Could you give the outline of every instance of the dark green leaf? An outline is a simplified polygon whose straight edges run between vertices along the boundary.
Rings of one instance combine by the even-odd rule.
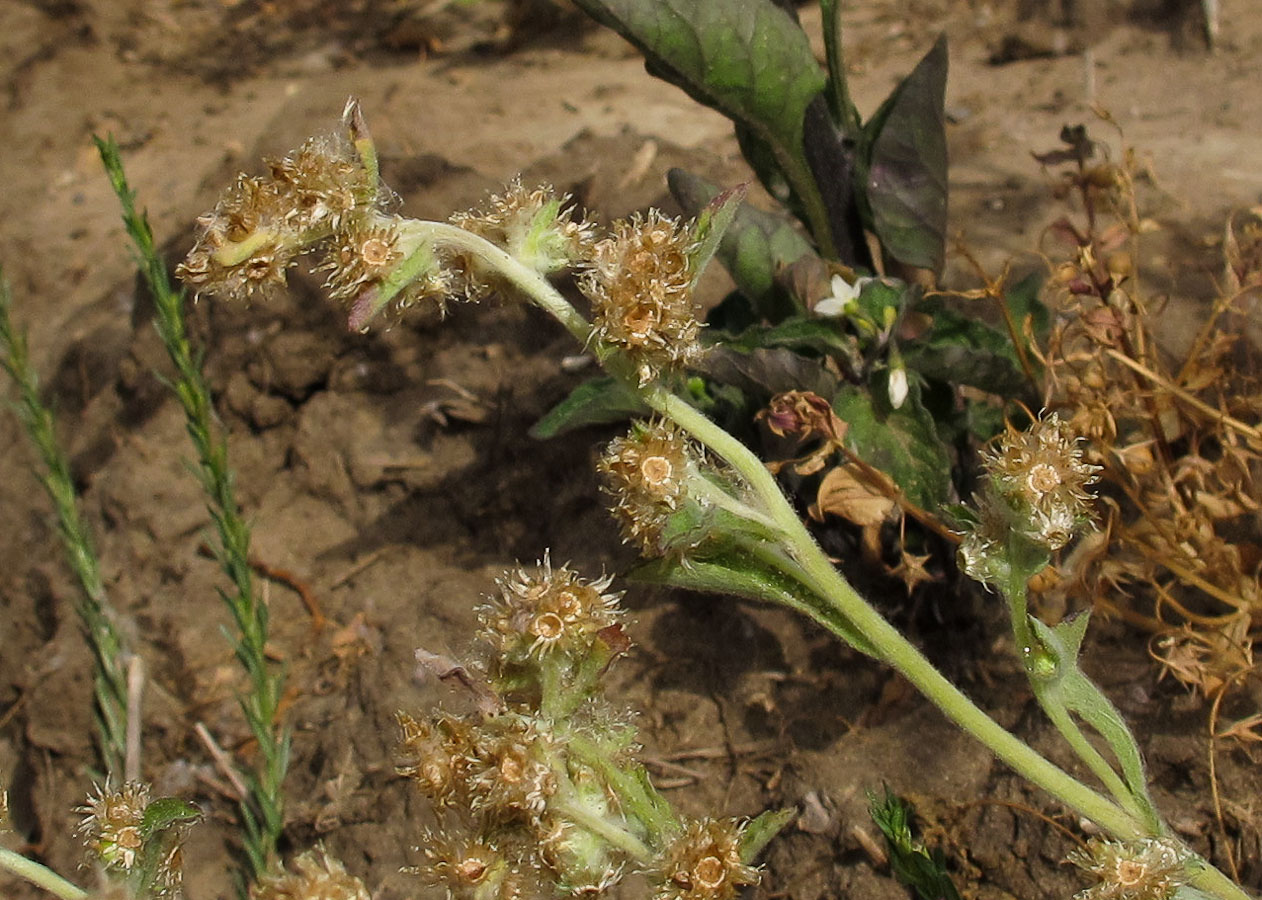
[[[756,132],[765,141],[777,145],[777,154],[786,153],[800,159],[803,115],[808,104],[824,87],[825,77],[815,59],[805,34],[790,15],[770,0],[576,0],[576,5],[621,34],[643,53],[652,72],[684,89],[696,99]]]
[[[1007,288],[1004,294],[1004,300],[1018,332],[1024,342],[1027,328],[1036,341],[1042,342],[1046,338],[1050,328],[1051,320],[1050,312],[1040,299],[1044,276],[1043,272],[1035,271],[1024,277],[1015,284]]]
[[[734,386],[747,394],[767,396],[785,391],[798,390],[812,391],[826,397],[832,395],[837,386],[837,378],[827,371],[820,360],[806,357],[785,348],[760,348],[747,352],[721,346],[708,352],[697,367],[712,381]]]
[[[859,168],[859,149],[854,138],[843,133],[830,115],[825,98],[822,94],[808,106],[803,125],[803,152],[820,198],[825,207],[833,251],[833,258],[853,268],[872,269],[873,263],[867,242],[860,208],[855,175]],[[817,246],[829,246],[820,234],[815,234]],[[804,219],[809,228],[815,225],[808,219]]]
[[[607,376],[597,376],[577,386],[570,395],[541,418],[530,430],[530,435],[537,439],[548,439],[576,428],[619,421],[634,416],[647,414],[647,408],[633,391],[618,380]]]
[[[923,408],[919,385],[912,378],[909,392],[901,408],[893,410],[888,399],[888,372],[882,371],[875,376],[869,390],[850,385],[843,386],[833,399],[833,408],[841,420],[849,425],[845,438],[846,445],[863,460],[888,475],[912,502],[924,509],[934,511],[948,500],[951,486],[950,457],[938,434],[932,416]]]
[[[978,320],[949,309],[939,302],[929,302],[917,308],[932,317],[930,330],[919,339],[902,345],[904,358],[909,366],[926,376],[952,384],[966,384],[1003,397],[1018,396],[1030,387],[1008,335]]]
[[[945,133],[944,99],[948,62],[946,39],[942,36],[864,128],[868,148],[863,189],[872,218],[872,225],[883,247],[892,257],[908,265],[939,270],[944,257],[947,204],[947,153]]]
[[[776,271],[815,251],[788,219],[741,203],[718,248],[717,255],[742,292],[751,299],[761,316],[774,322],[793,311],[794,303],[775,281]],[[668,183],[673,194],[687,214],[696,214],[718,194],[718,189],[706,180],[679,169],[672,169],[668,175]]]

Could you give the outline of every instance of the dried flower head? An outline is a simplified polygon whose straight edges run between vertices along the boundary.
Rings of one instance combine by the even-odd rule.
[[[431,882],[445,886],[450,900],[523,900],[543,893],[518,863],[515,855],[506,854],[496,843],[483,836],[472,836],[445,829],[425,833],[422,847],[429,862],[412,870]]]
[[[664,852],[663,861],[655,873],[660,881],[656,894],[657,900],[731,900],[741,887],[758,883],[760,879],[759,870],[742,862],[740,847],[743,822],[732,819],[719,820],[706,818],[690,822],[682,833],[674,839]]]
[[[294,871],[283,871],[279,874],[262,876],[249,892],[250,900],[370,900],[371,895],[361,880],[347,872],[343,865],[321,848],[303,853],[292,863]]]
[[[476,750],[473,726],[461,718],[444,713],[438,713],[430,719],[420,722],[402,711],[395,715],[402,732],[397,752],[396,771],[401,775],[411,778],[438,809],[468,803],[468,782],[471,769],[475,764]]]
[[[699,454],[688,437],[669,422],[636,423],[628,435],[611,442],[597,464],[598,472],[605,478],[605,489],[616,500],[611,512],[621,523],[625,540],[639,542],[647,554],[658,555],[665,551],[664,537],[672,516],[679,510],[687,499],[687,483],[690,475],[697,469]]]
[[[403,259],[397,218],[365,217],[336,234],[324,261],[317,269],[330,272],[324,284],[331,297],[338,300],[353,300],[367,285],[378,283]]]
[[[580,283],[593,305],[595,339],[623,348],[637,365],[641,384],[664,372],[675,370],[695,360],[701,353],[698,337],[700,329],[693,294],[694,266],[692,260],[694,241],[689,227],[654,210],[643,216],[616,222],[611,236],[597,244],[591,267]]]
[[[483,208],[453,215],[450,219],[451,223],[480,236],[503,248],[520,262],[542,273],[555,272],[591,258],[595,249],[595,226],[580,215],[576,220],[573,207],[567,206],[569,196],[556,196],[549,185],[526,190],[519,179],[514,179],[504,192],[490,196]]]
[[[523,815],[529,820],[537,820],[557,788],[557,777],[549,765],[554,743],[549,732],[535,722],[515,715],[503,715],[485,720],[475,733],[475,757],[470,767],[469,778],[470,809],[494,818],[512,819]]]
[[[299,256],[343,226],[347,219],[375,206],[378,190],[345,142],[311,139],[287,158],[268,160],[269,175],[260,177],[240,175],[235,184],[222,195],[213,211],[197,219],[202,229],[195,245],[175,274],[198,293],[244,299],[286,282],[286,271]]]
[[[1096,876],[1100,883],[1076,894],[1077,900],[1169,900],[1183,881],[1184,873],[1184,857],[1179,848],[1170,841],[1153,839],[1122,843],[1092,839],[1085,848],[1069,853],[1069,861]]]
[[[513,659],[529,654],[545,655],[555,651],[578,654],[586,653],[602,630],[617,624],[621,615],[618,605],[621,593],[605,593],[613,579],[608,576],[588,582],[567,566],[552,568],[549,555],[545,555],[532,572],[521,566],[496,580],[501,593],[478,611],[482,624],[481,635],[502,656]]]
[[[998,491],[1018,510],[1029,510],[1030,522],[1023,530],[1031,538],[1053,550],[1059,549],[1067,543],[1079,525],[1090,519],[1090,495],[1085,488],[1095,480],[1100,467],[1085,462],[1079,440],[1054,412],[1037,420],[1025,432],[1009,429],[1002,437],[996,450],[985,458],[984,465]]]
[[[144,813],[150,802],[150,792],[147,784],[129,781],[118,791],[111,790],[108,784],[97,788],[94,796],[89,796],[86,805],[76,810],[85,816],[78,829],[90,859],[103,865],[107,871],[125,873],[134,867],[143,849],[144,841]]]

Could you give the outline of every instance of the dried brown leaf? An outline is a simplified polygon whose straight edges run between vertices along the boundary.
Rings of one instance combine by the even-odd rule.
[[[850,465],[833,468],[824,477],[819,487],[816,503],[810,508],[811,517],[821,522],[828,513],[839,516],[861,526],[870,526],[882,524],[896,507],[895,501],[865,484]]]

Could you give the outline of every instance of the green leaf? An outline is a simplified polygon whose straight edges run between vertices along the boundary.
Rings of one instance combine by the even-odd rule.
[[[759,348],[746,352],[720,345],[707,353],[696,367],[713,382],[733,386],[747,394],[768,396],[790,390],[811,391],[826,397],[836,392],[837,378],[825,368],[822,360],[807,357],[783,347]]]
[[[1024,342],[1027,326],[1036,341],[1041,342],[1047,337],[1051,324],[1050,312],[1040,299],[1040,295],[1044,279],[1044,272],[1034,271],[1004,291],[1004,300],[1018,332]],[[1024,346],[1029,347],[1028,341]]]
[[[758,554],[733,543],[702,548],[686,560],[663,558],[644,563],[631,571],[630,576],[637,581],[705,592],[733,595],[776,604],[801,612],[824,627],[859,652],[876,657],[877,651],[841,612],[781,570],[781,566],[794,567],[794,563],[785,556],[775,565],[766,556],[780,554],[771,544],[763,544]]]
[[[888,475],[912,502],[924,509],[934,511],[949,499],[951,486],[949,453],[938,434],[932,417],[923,406],[919,386],[913,378],[906,400],[899,409],[892,409],[888,399],[888,372],[884,371],[875,374],[869,389],[845,384],[833,399],[832,405],[839,418],[849,425],[844,442],[859,458]]]
[[[158,833],[174,825],[196,821],[203,815],[197,807],[181,799],[173,797],[162,797],[153,800],[145,807],[142,817],[141,828],[142,838],[146,840]]]
[[[806,171],[802,157],[802,122],[807,105],[825,86],[825,75],[816,61],[804,32],[789,13],[768,0],[578,0],[576,5],[623,36],[644,54],[648,71],[684,89],[694,99],[720,111],[771,147],[782,168]]]
[[[940,850],[929,851],[913,837],[910,826],[912,811],[909,805],[886,788],[884,799],[879,799],[869,793],[869,813],[885,838],[889,853],[891,869],[899,882],[914,889],[920,900],[960,900],[960,896],[946,870],[944,857]]]
[[[634,416],[647,414],[647,408],[635,393],[620,381],[608,376],[596,376],[580,384],[563,400],[545,415],[530,429],[529,434],[536,439],[549,439],[566,432],[585,426],[615,422]]]
[[[747,185],[743,184],[723,191],[712,198],[710,202],[697,213],[693,227],[693,238],[695,243],[689,254],[694,274],[692,283],[694,287],[720,245],[747,193]]]
[[[790,220],[782,216],[762,211],[742,202],[736,210],[731,223],[724,234],[717,250],[718,257],[733,278],[741,292],[751,299],[761,317],[774,322],[795,310],[796,304],[774,279],[780,269],[815,251]],[[706,180],[680,169],[672,169],[668,174],[668,184],[673,195],[687,213],[695,215],[718,195],[718,188]]]
[[[791,822],[798,816],[798,810],[794,808],[766,810],[750,821],[741,834],[740,845],[740,858],[743,863],[752,864],[768,843]]]
[[[933,47],[891,95],[864,128],[866,166],[859,171],[876,235],[888,254],[902,263],[939,271],[944,257],[947,209],[947,152],[945,130],[944,100],[948,61],[946,38],[941,36]]]
[[[1008,335],[978,320],[955,311],[936,301],[929,301],[920,305],[916,311],[926,313],[932,317],[931,329],[919,339],[902,345],[903,356],[908,365],[925,376],[953,384],[966,384],[1003,397],[1017,396],[1029,389],[1029,385]]]

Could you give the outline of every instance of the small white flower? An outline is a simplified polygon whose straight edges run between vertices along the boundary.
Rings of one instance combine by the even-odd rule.
[[[890,403],[894,409],[899,409],[905,402],[909,389],[906,369],[900,365],[891,370],[888,385],[888,391]]]
[[[815,314],[826,317],[837,317],[847,314],[857,305],[857,301],[864,285],[872,279],[863,277],[857,278],[853,285],[849,283],[839,274],[834,274],[831,279],[831,295],[818,302],[814,308]]]

